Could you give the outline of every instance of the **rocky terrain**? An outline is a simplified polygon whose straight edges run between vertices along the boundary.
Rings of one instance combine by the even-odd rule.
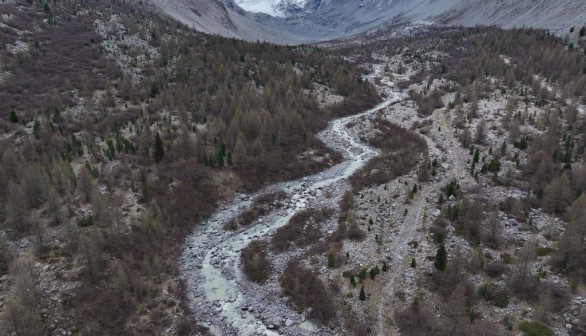
[[[255,195],[239,195],[230,203],[224,206],[199,229],[193,232],[187,239],[187,246],[180,260],[183,277],[187,285],[192,309],[200,320],[220,334],[273,334],[269,331],[279,329],[279,334],[299,335],[308,334],[330,334],[327,329],[322,329],[307,320],[305,314],[299,314],[287,308],[285,300],[274,301],[269,299],[279,297],[280,288],[278,284],[265,285],[261,287],[248,283],[241,270],[240,253],[252,240],[270,237],[276,229],[283,226],[298,212],[310,206],[314,208],[327,208],[336,206],[347,187],[347,179],[377,152],[358,142],[355,134],[347,134],[346,125],[360,118],[368,117],[378,111],[399,100],[400,95],[387,89],[388,98],[378,106],[368,111],[333,121],[327,129],[320,133],[321,139],[332,148],[343,153],[345,161],[321,173],[298,180],[279,184],[260,191],[257,195],[267,194],[276,190],[283,190],[286,194],[284,203],[275,201],[271,210],[268,214],[255,220],[252,227],[234,232],[226,231],[222,228],[240,213],[251,206],[251,200]],[[277,271],[284,269],[284,265],[291,254],[278,259],[274,266]],[[332,234],[335,229],[335,223],[331,222],[322,228],[324,236]]]
[[[202,31],[250,40],[265,40],[271,42],[293,44],[320,41],[346,37],[361,33],[378,31],[384,27],[389,27],[393,33],[402,32],[405,26],[423,23],[444,26],[456,26],[495,25],[506,28],[521,27],[531,27],[547,29],[560,36],[565,35],[571,27],[580,26],[586,19],[586,10],[581,0],[544,0],[540,1],[526,0],[520,1],[508,0],[504,1],[476,0],[472,2],[461,0],[361,0],[327,1],[318,0],[306,1],[246,0],[208,0],[204,1],[182,0],[152,0],[155,6],[189,26]]]
[[[112,0],[38,2],[11,0],[0,4],[0,333],[10,335],[479,335],[576,336],[586,334],[586,194],[586,26],[575,2],[479,2],[474,9],[456,1],[348,1],[338,7],[334,1],[237,2],[278,17],[246,12],[231,1],[123,2]],[[490,22],[517,25],[529,20],[548,30],[452,27]],[[293,47],[239,39],[297,43],[337,36],[341,39]],[[558,15],[569,19],[561,25],[549,25]],[[202,33],[197,29],[233,37],[229,39]],[[388,15],[402,15],[389,25]],[[179,21],[160,13],[169,10]]]
[[[345,143],[366,142],[377,137],[377,123],[382,119],[419,134],[427,145],[426,160],[421,158],[418,166],[395,179],[353,191],[352,219],[367,234],[364,240],[345,240],[342,244],[330,243],[330,248],[316,253],[310,248],[297,248],[284,253],[267,251],[272,269],[267,281],[261,285],[248,280],[241,270],[240,251],[253,240],[272,241],[277,229],[288,223],[295,212],[308,207],[338,209],[343,193],[352,188],[347,170],[340,170],[348,161],[319,174],[297,181],[271,186],[259,194],[284,189],[287,202],[275,201],[268,215],[259,217],[253,227],[222,232],[221,227],[250,207],[255,195],[240,195],[209,220],[208,230],[196,230],[188,240],[181,261],[190,294],[192,308],[214,333],[306,335],[348,332],[342,325],[349,322],[339,318],[343,311],[350,310],[361,322],[370,326],[368,334],[385,335],[400,335],[407,332],[397,314],[416,302],[423,302],[425,307],[441,316],[445,313],[444,299],[430,283],[430,278],[441,274],[436,268],[437,226],[446,216],[446,209],[461,207],[471,200],[487,200],[490,205],[479,215],[493,221],[498,228],[499,246],[470,241],[456,224],[446,226],[443,242],[451,263],[461,263],[466,270],[451,270],[474,292],[482,293],[490,285],[507,292],[518,266],[507,266],[511,270],[498,277],[473,270],[477,253],[486,263],[514,257],[521,260],[528,245],[540,256],[528,262],[528,272],[543,284],[557,289],[567,305],[551,309],[541,298],[538,302],[507,294],[506,304],[475,300],[473,312],[483,323],[472,324],[468,332],[490,332],[495,335],[514,334],[516,326],[533,320],[546,321],[555,335],[579,335],[584,325],[584,288],[575,285],[551,266],[553,252],[557,247],[551,236],[563,233],[566,224],[563,219],[535,207],[527,210],[527,220],[521,220],[508,210],[498,210],[503,204],[527,199],[527,191],[510,183],[493,183],[496,179],[507,182],[522,174],[519,164],[527,164],[529,157],[522,149],[503,147],[503,140],[515,136],[501,123],[514,95],[497,88],[473,104],[469,102],[457,109],[450,107],[459,99],[456,91],[441,96],[443,108],[436,108],[428,115],[423,115],[413,93],[431,92],[450,86],[450,80],[413,81],[422,63],[409,61],[413,54],[404,52],[394,56],[371,53],[372,74],[368,77],[387,98],[386,102],[368,112],[335,121],[322,135],[325,143],[342,153],[350,163],[359,153]],[[336,328],[312,319],[312,308],[291,310],[291,298],[283,294],[281,284],[288,260],[302,259],[333,292],[333,299],[340,312]],[[474,147],[483,153],[506,152],[498,172],[491,178],[471,173],[472,150],[464,147],[466,131],[456,126],[463,110],[472,109],[475,103],[479,111],[466,127],[484,134]],[[322,242],[335,240],[338,214],[321,224]],[[542,135],[544,130],[529,123],[521,126],[522,134]],[[524,112],[538,119],[546,113],[540,106],[532,105]],[[432,161],[433,175],[422,180],[421,168]],[[369,276],[357,286],[353,281],[363,269]],[[445,190],[453,182],[458,191],[452,194]],[[437,52],[423,63],[446,56]],[[550,86],[551,97],[560,95]],[[330,178],[337,175],[336,182],[329,186]],[[502,63],[510,62],[510,57],[502,56]],[[583,105],[578,103],[577,110],[584,111]],[[409,83],[398,88],[400,81]]]

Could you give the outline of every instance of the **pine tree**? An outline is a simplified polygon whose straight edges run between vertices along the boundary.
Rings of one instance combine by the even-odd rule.
[[[18,123],[19,121],[19,119],[14,110],[11,110],[10,114],[9,121],[13,123]]]
[[[370,273],[369,271],[370,275],[370,277],[373,281],[375,278],[377,273],[376,272],[375,268],[371,268]]]
[[[328,268],[334,268],[335,266],[335,256],[331,254],[328,257]]]
[[[157,133],[155,137],[154,152],[154,158],[157,163],[162,161],[163,158],[165,154],[162,140],[158,132]]]
[[[445,270],[447,262],[447,252],[444,245],[442,244],[438,249],[434,262],[434,266],[436,269],[441,271]]]
[[[361,286],[361,288],[359,296],[360,301],[365,301],[366,297],[365,291],[364,290],[364,286]]]
[[[416,262],[415,258],[412,258],[411,265],[410,263],[411,268],[415,268],[416,266]]]

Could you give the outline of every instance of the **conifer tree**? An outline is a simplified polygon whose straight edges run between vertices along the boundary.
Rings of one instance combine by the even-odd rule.
[[[162,140],[158,132],[157,133],[155,137],[154,152],[154,158],[157,163],[162,161],[163,158],[165,154]]]
[[[447,252],[444,245],[442,244],[438,249],[434,262],[434,266],[436,269],[441,271],[445,270],[447,262]]]

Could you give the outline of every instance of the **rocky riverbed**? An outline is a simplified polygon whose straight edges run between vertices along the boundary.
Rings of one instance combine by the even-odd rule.
[[[299,313],[292,310],[286,305],[286,298],[265,294],[278,292],[278,288],[272,289],[262,289],[250,283],[241,272],[240,263],[240,251],[253,240],[270,236],[276,229],[285,225],[293,215],[309,206],[332,206],[348,187],[347,178],[364,165],[368,160],[377,155],[378,151],[360,142],[355,134],[350,133],[346,125],[360,118],[374,113],[402,99],[401,93],[388,90],[386,99],[374,108],[355,115],[335,120],[319,136],[327,145],[343,154],[344,158],[343,162],[323,172],[293,181],[278,183],[264,189],[253,195],[238,195],[228,204],[224,205],[212,216],[194,230],[186,240],[185,248],[179,260],[182,277],[185,281],[191,308],[196,315],[197,320],[209,327],[211,332],[220,335],[236,334],[241,335],[329,335],[333,333],[325,327],[313,323],[305,319],[310,312]],[[254,197],[278,190],[284,190],[287,196],[284,206],[277,207],[248,227],[232,232],[223,230],[223,226],[251,206]],[[372,76],[376,75],[382,69],[376,68]]]

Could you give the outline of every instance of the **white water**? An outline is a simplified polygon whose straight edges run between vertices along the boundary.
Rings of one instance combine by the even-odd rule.
[[[279,331],[269,330],[257,313],[241,309],[249,306],[251,302],[268,302],[269,309],[274,316],[297,318],[298,314],[273,298],[259,298],[245,289],[247,281],[240,269],[240,251],[253,240],[264,237],[278,228],[284,226],[294,214],[306,208],[308,204],[319,202],[323,191],[346,179],[362,167],[369,160],[378,154],[377,150],[359,142],[346,128],[346,124],[364,116],[369,115],[401,99],[398,92],[390,92],[389,98],[374,108],[355,115],[332,121],[327,129],[320,133],[319,137],[329,146],[343,154],[345,161],[321,173],[293,181],[275,184],[260,192],[282,189],[287,192],[288,204],[281,210],[275,211],[244,230],[233,232],[223,231],[223,225],[251,205],[251,196],[238,197],[228,206],[221,209],[196,229],[187,239],[187,245],[180,259],[181,273],[185,279],[190,303],[198,321],[206,322],[219,334],[251,335],[255,334],[268,335],[290,334],[297,335],[311,334],[320,328],[308,321],[288,327],[280,327]]]

